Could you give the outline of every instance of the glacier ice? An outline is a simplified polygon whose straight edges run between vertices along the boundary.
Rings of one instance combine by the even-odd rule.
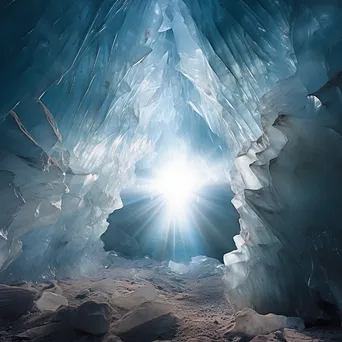
[[[342,281],[339,270],[342,241],[338,216],[341,203],[339,174],[341,163],[341,116],[342,28],[339,22],[342,6],[340,0],[211,0],[139,0],[23,1],[4,0],[0,12],[1,31],[0,82],[0,161],[1,183],[0,269],[2,279],[24,279],[56,277],[89,273],[105,262],[100,237],[107,227],[106,216],[121,206],[120,191],[134,180],[135,163],[162,155],[166,150],[187,147],[190,153],[203,155],[210,164],[218,165],[217,172],[230,181],[235,196],[232,201],[240,216],[240,235],[235,238],[236,250],[224,256],[227,298],[239,308],[250,307],[261,313],[274,312],[285,315],[299,315],[309,320],[328,316],[327,303],[334,306],[337,314],[342,312]]]
[[[189,266],[182,263],[177,263],[171,260],[170,260],[168,264],[168,268],[173,272],[179,274],[185,274],[189,272],[190,271],[190,267]]]

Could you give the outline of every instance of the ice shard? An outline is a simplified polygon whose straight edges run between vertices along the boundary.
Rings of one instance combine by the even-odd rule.
[[[342,281],[339,270],[342,245],[339,220],[341,202],[339,177],[341,165],[341,118],[342,27],[339,22],[342,6],[340,0],[211,0],[140,0],[21,1],[4,0],[1,5],[0,64],[0,152],[1,190],[0,264],[2,277],[23,278],[46,277],[87,272],[101,263],[103,255],[100,237],[107,227],[106,218],[116,208],[121,206],[119,193],[134,177],[134,164],[153,152],[162,153],[163,149],[188,144],[193,153],[212,151],[208,163],[219,162],[221,173],[230,181],[235,195],[233,203],[240,215],[241,234],[235,237],[237,250],[224,255],[227,296],[238,308],[250,307],[261,313],[272,312],[287,315],[299,315],[309,320],[342,313]]]

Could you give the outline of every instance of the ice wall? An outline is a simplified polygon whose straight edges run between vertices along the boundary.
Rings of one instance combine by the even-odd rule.
[[[142,2],[136,1],[47,1],[43,3],[35,1],[8,1],[1,11],[2,34],[1,45],[5,49],[1,57],[1,106],[2,128],[1,144],[2,150],[1,167],[8,180],[3,184],[2,201],[8,202],[7,192],[15,199],[6,211],[5,223],[1,229],[1,263],[3,271],[24,250],[16,264],[7,271],[7,276],[18,277],[33,277],[45,272],[47,276],[53,276],[58,268],[70,273],[98,263],[96,257],[103,248],[99,238],[107,226],[106,217],[120,205],[119,191],[132,179],[135,162],[151,149],[161,133],[160,127],[167,121],[167,116],[157,116],[158,106],[170,92],[167,87],[169,79],[164,77],[168,56],[168,50],[165,34],[157,35],[164,18],[158,4],[153,1]]]
[[[196,143],[197,128],[206,125],[188,104],[194,86],[177,68],[179,57],[170,17],[179,4],[166,1],[81,0],[77,2],[55,1],[6,1],[1,4],[1,31],[0,42],[4,52],[0,57],[1,73],[0,113],[1,119],[1,169],[4,174],[2,197],[4,213],[0,245],[0,266],[4,279],[60,276],[87,272],[105,261],[100,236],[107,227],[106,217],[116,208],[121,207],[120,192],[133,178],[135,163],[152,151],[162,153],[164,148],[178,149],[188,142],[196,153],[204,153],[210,144],[216,149],[217,142],[221,148],[214,160],[227,151],[224,138],[219,138],[206,127],[201,135],[201,143]],[[223,174],[230,168],[226,158],[221,161]]]
[[[139,0],[15,1],[6,0],[0,13],[2,54],[0,84],[1,147],[0,169],[2,174],[0,264],[6,277],[49,276],[77,270],[83,272],[102,261],[100,236],[106,227],[105,219],[120,203],[119,192],[132,178],[135,163],[151,151],[161,151],[172,142],[174,148],[190,142],[195,153],[220,145],[222,170],[231,181],[235,196],[233,203],[240,215],[241,234],[235,238],[237,250],[225,256],[227,297],[238,307],[250,306],[263,313],[299,314],[308,319],[327,315],[329,303],[342,310],[341,281],[338,270],[341,246],[338,217],[340,205],[341,126],[340,119],[342,30],[338,22],[342,12],[340,0],[299,0],[295,1],[249,0]],[[210,129],[200,136],[192,132],[199,129],[196,115],[201,116]]]
[[[263,136],[251,146],[248,152],[237,157],[233,171],[233,189],[236,194],[234,203],[240,214],[241,234],[236,239],[238,250],[225,256],[227,268],[225,279],[227,286],[227,297],[240,307],[251,306],[264,313],[277,311],[286,314],[298,314],[310,321],[318,317],[325,319],[337,319],[341,310],[341,281],[338,268],[342,247],[338,214],[341,203],[339,173],[341,162],[341,124],[339,112],[341,108],[340,87],[342,30],[336,18],[341,14],[341,4],[337,2],[305,1],[293,4],[288,17],[288,36],[293,49],[293,61],[296,66],[296,74],[279,82],[257,102],[263,128]]]

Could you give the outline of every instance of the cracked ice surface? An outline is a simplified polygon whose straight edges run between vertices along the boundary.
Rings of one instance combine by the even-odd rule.
[[[221,152],[207,162],[220,161],[222,175],[230,179],[235,196],[233,202],[240,215],[241,234],[235,240],[238,250],[225,255],[227,295],[238,307],[250,306],[265,314],[271,311],[289,315],[322,316],[321,302],[335,303],[341,312],[340,276],[332,260],[339,260],[341,242],[338,223],[339,193],[339,168],[341,161],[340,85],[342,34],[338,22],[342,10],[339,0],[320,1],[222,0],[121,0],[20,2],[6,0],[0,16],[3,29],[0,40],[3,51],[1,56],[0,129],[1,203],[3,214],[1,218],[0,263],[5,274],[17,278],[42,275],[48,277],[57,273],[85,272],[102,261],[100,235],[106,228],[106,216],[120,205],[119,191],[132,180],[135,163],[153,151],[161,152],[170,140],[178,148],[185,140],[195,154],[220,148]]]

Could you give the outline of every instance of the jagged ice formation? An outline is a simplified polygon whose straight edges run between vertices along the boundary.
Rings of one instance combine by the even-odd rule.
[[[141,159],[163,151],[172,140],[173,147],[188,145],[193,154],[203,154],[209,163],[219,163],[218,176],[230,179],[235,196],[233,202],[240,215],[241,232],[235,239],[237,250],[225,255],[227,297],[238,307],[250,306],[262,313],[298,314],[308,319],[323,318],[328,314],[324,303],[334,304],[337,312],[342,312],[342,281],[339,270],[342,241],[339,219],[341,204],[339,175],[342,161],[340,112],[341,108],[342,28],[339,22],[342,12],[340,0],[236,0],[119,0],[43,1],[5,0],[0,11],[1,33],[0,151],[1,193],[0,264],[3,277],[16,278],[61,276],[77,272],[87,272],[103,262],[104,255],[99,237],[106,230],[106,217],[121,205],[119,193],[134,177],[134,166]]]

